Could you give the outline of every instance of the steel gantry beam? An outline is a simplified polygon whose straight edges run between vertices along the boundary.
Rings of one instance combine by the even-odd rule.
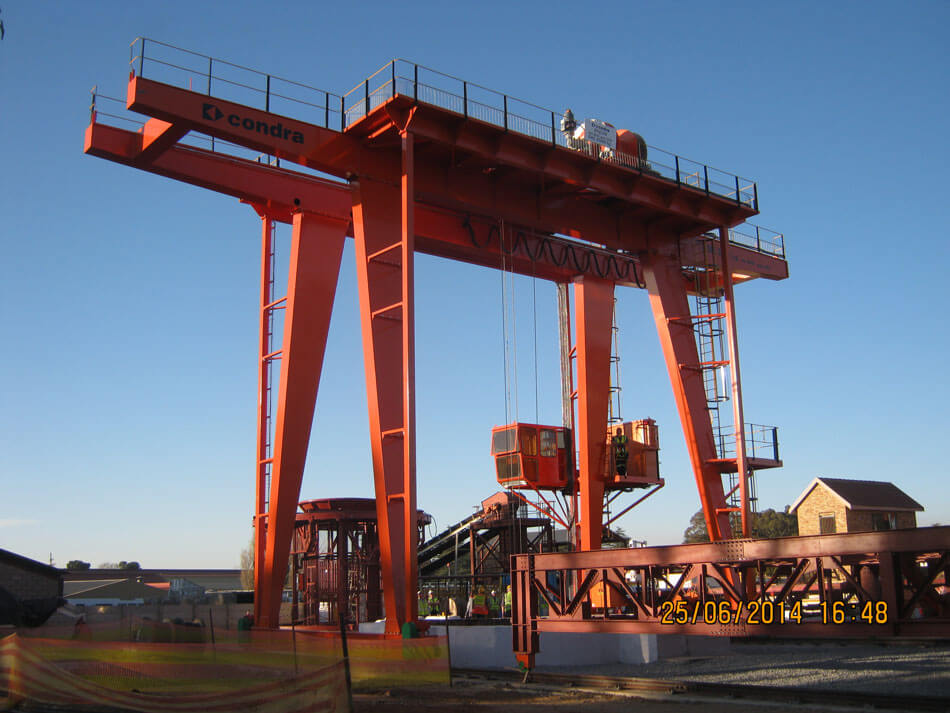
[[[733,227],[757,212],[757,198],[745,198],[737,177],[733,197],[715,192],[707,175],[704,189],[665,176],[641,163],[629,165],[557,144],[552,117],[550,142],[510,128],[506,108],[503,125],[476,119],[465,112],[421,100],[419,78],[399,86],[394,64],[388,93],[371,92],[368,79],[356,112],[340,97],[339,128],[330,128],[330,93],[323,96],[326,117],[321,125],[269,111],[269,79],[264,110],[212,94],[210,70],[205,94],[144,77],[143,53],[128,82],[127,108],[150,117],[140,132],[124,131],[97,121],[95,112],[85,135],[87,153],[239,198],[253,207],[263,220],[259,433],[255,503],[257,623],[275,627],[344,239],[355,237],[363,346],[388,634],[415,618],[416,536],[413,262],[415,250],[496,269],[503,261],[512,271],[576,287],[581,540],[586,549],[600,547],[612,299],[616,284],[648,288],[700,490],[714,539],[730,534],[720,474],[708,464],[716,458],[708,417],[705,421],[689,366],[698,360],[688,324],[689,268],[705,259],[699,246],[711,230]],[[284,329],[280,349],[270,347],[270,315],[278,306],[267,288],[273,274],[267,234],[275,220],[294,225]],[[725,232],[719,281],[738,282],[757,277],[784,279],[788,274],[784,256],[729,240]],[[201,149],[181,142],[193,131],[277,158],[282,166]],[[279,357],[281,365],[273,439],[270,443],[269,365]],[[312,170],[336,176],[338,181],[315,176]]]

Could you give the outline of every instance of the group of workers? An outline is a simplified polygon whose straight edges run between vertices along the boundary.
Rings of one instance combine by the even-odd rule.
[[[507,586],[503,595],[499,597],[496,589],[489,590],[483,585],[479,585],[474,592],[470,592],[464,614],[465,618],[483,619],[496,618],[506,618],[511,616],[512,597],[511,586]],[[452,597],[447,597],[447,606],[443,606],[442,602],[435,595],[431,588],[424,597],[421,589],[418,593],[418,613],[419,617],[434,616],[459,616],[457,604]]]

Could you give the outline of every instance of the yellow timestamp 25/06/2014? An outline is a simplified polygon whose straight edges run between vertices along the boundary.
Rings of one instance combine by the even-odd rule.
[[[805,619],[801,600],[785,603],[766,600],[740,601],[694,601],[679,600],[663,602],[660,607],[660,623],[667,625],[715,625],[722,626],[743,624],[750,625],[770,625],[801,624]],[[842,625],[848,623],[886,624],[888,620],[887,602],[869,600],[863,603],[849,604],[842,602],[822,602],[817,610],[822,624]]]

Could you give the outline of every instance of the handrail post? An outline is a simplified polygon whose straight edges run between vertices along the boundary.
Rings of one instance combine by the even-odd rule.
[[[507,132],[508,128],[508,99],[507,95],[503,95],[503,99],[504,115],[503,117],[504,121],[504,128]]]
[[[369,107],[369,79],[367,78],[364,84],[364,116],[368,116],[370,110]]]
[[[467,86],[467,82],[463,80],[463,114],[467,119],[468,115],[468,111],[467,107],[468,101]]]
[[[756,210],[758,210],[757,186],[757,185],[758,184],[754,183],[753,184],[753,188],[754,204],[752,207]]]
[[[212,74],[213,58],[209,56],[208,69],[208,84],[207,93],[210,97],[212,93]]]
[[[756,248],[757,252],[761,252],[760,230],[760,226],[756,225]]]
[[[679,157],[676,155],[674,155],[675,163],[675,172],[676,184],[680,184],[681,180],[680,173]]]
[[[773,460],[778,461],[779,459],[779,451],[777,435],[777,427],[772,427],[773,445],[773,452],[774,456]]]
[[[396,60],[394,59],[391,63],[391,76],[392,82],[391,93],[391,97],[395,97],[397,92],[396,91]]]
[[[418,99],[418,65],[414,63],[414,73],[413,94],[413,98],[416,102]]]
[[[345,130],[346,126],[345,109],[345,96],[341,96],[340,99],[341,126],[341,133]]]
[[[265,111],[268,112],[270,111],[270,95],[271,81],[271,77],[268,73],[266,76],[265,107]]]
[[[741,205],[741,196],[739,178],[738,176],[735,176],[736,194],[736,199],[737,205]]]
[[[708,197],[710,193],[709,185],[708,166],[704,165],[703,167],[704,171],[705,192]]]
[[[325,91],[325,122],[324,124],[325,128],[329,129],[329,93]]]
[[[556,139],[555,116],[553,110],[551,113],[551,137],[552,145],[556,145]]]
[[[145,44],[146,40],[143,36],[142,40],[140,57],[139,76],[143,76],[144,66]]]

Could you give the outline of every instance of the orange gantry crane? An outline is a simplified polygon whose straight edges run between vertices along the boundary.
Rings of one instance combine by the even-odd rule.
[[[418,251],[493,268],[505,263],[511,271],[574,286],[580,546],[585,550],[599,549],[603,511],[613,298],[616,285],[644,288],[648,291],[710,535],[715,540],[731,537],[730,515],[737,515],[745,535],[749,530],[749,480],[752,469],[780,465],[774,436],[765,455],[747,453],[748,434],[742,414],[733,284],[758,277],[777,280],[788,276],[781,236],[755,228],[733,230],[759,211],[756,184],[647,146],[630,132],[605,132],[602,122],[586,121],[586,133],[570,130],[556,113],[403,60],[395,60],[342,96],[141,38],[132,45],[126,108],[150,118],[136,131],[112,125],[102,97],[95,100],[84,146],[87,153],[233,196],[252,206],[262,219],[260,398],[256,502],[255,614],[258,625],[276,626],[344,239],[354,236],[387,633],[416,618],[417,547],[414,298],[414,253]],[[277,298],[273,291],[273,223],[293,224],[287,295]],[[714,393],[727,380],[733,399],[733,426],[728,433],[710,413],[724,394]],[[269,405],[271,363],[282,360],[273,425]],[[285,309],[282,344],[272,345],[273,315]],[[690,310],[690,294],[705,302],[706,310]]]

